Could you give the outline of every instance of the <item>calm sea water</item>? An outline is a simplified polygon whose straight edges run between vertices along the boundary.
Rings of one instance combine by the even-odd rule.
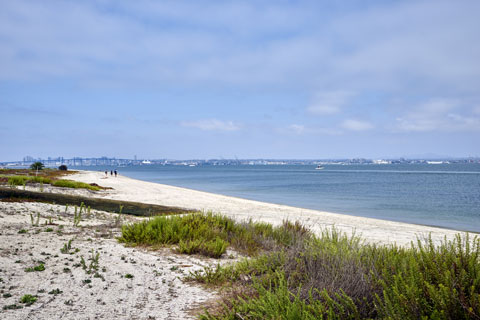
[[[137,179],[261,201],[346,214],[471,231],[480,232],[480,164],[407,164],[401,165],[326,165],[324,170],[314,170],[315,166],[200,166],[196,167],[178,166],[160,166],[152,165],[117,168],[121,174]],[[97,167],[101,170],[110,169],[106,167]],[[83,168],[92,171],[92,166]]]

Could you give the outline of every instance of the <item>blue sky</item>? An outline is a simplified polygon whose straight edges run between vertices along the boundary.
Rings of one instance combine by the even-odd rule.
[[[480,156],[480,1],[266,1],[17,1],[0,0],[0,161],[16,160],[28,155],[36,157],[59,156],[103,156],[151,158],[342,158],[365,157],[372,158],[431,155]]]

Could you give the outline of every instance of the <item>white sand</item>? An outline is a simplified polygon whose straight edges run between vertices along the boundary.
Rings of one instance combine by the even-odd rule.
[[[74,208],[70,207],[65,213],[65,206],[38,203],[18,203],[0,202],[0,319],[194,319],[193,309],[198,309],[210,299],[216,298],[215,294],[197,285],[182,282],[182,278],[192,270],[197,270],[208,264],[214,264],[219,261],[177,254],[168,249],[150,251],[140,248],[128,248],[116,241],[113,236],[119,235],[119,230],[115,225],[116,214],[93,210],[90,217],[84,216],[79,226],[73,226]],[[100,254],[98,261],[98,273],[101,277],[95,277],[94,272],[87,274],[80,264],[82,255],[88,267],[91,262],[90,258],[92,249]],[[37,296],[38,300],[30,306],[26,306],[19,302],[22,296],[28,294]],[[44,261],[45,271],[25,272],[26,268],[38,266],[40,261]],[[72,238],[71,254],[61,253],[60,249]],[[30,217],[31,212],[36,223],[37,212],[41,215],[38,226],[33,226]],[[15,304],[24,307],[16,310],[3,310],[4,307]],[[62,292],[56,295],[48,292],[58,289]],[[140,218],[124,216],[124,218],[132,221]],[[52,217],[52,225],[42,225]],[[134,275],[131,279],[125,278],[126,274]],[[27,233],[19,233],[23,228]]]
[[[277,225],[285,219],[292,221],[299,221],[318,233],[323,229],[333,226],[349,234],[353,232],[363,237],[366,241],[381,244],[388,244],[395,243],[399,245],[406,245],[418,238],[422,239],[430,234],[435,242],[442,241],[446,236],[449,240],[460,231],[397,222],[339,214],[267,203],[226,196],[137,180],[122,176],[114,177],[109,175],[106,179],[104,172],[83,171],[69,177],[69,179],[90,183],[96,183],[101,186],[114,188],[110,190],[98,192],[95,196],[119,200],[133,201],[207,211],[220,212],[238,220],[251,219],[263,221]]]

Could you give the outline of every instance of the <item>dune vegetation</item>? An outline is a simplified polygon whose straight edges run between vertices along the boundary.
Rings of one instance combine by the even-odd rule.
[[[437,246],[431,239],[418,240],[409,247],[367,245],[360,237],[343,234],[334,229],[326,230],[318,237],[299,224],[285,222],[279,227],[250,221],[239,223],[221,215],[196,213],[181,216],[161,217],[124,226],[119,241],[134,245],[163,246],[174,244],[179,253],[200,254],[211,257],[221,257],[230,248],[249,256],[235,263],[192,272],[186,279],[222,290],[223,301],[205,310],[200,319],[428,319],[474,319],[480,317],[480,239],[458,236],[452,241],[445,241]]]
[[[5,183],[11,186],[24,186],[28,184],[47,184],[58,187],[87,189],[95,191],[102,189],[101,187],[71,180],[63,179],[61,178],[77,171],[71,171],[51,169],[44,169],[40,171],[24,169],[4,169],[0,171],[0,183]]]

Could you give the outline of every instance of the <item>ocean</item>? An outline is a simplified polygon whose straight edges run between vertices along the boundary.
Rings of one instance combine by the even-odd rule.
[[[467,231],[480,232],[480,163],[465,164],[407,164],[325,165],[325,170],[315,170],[315,166],[299,165],[286,166],[282,165],[224,166],[170,166],[150,165],[116,168],[120,174],[136,179],[260,201],[358,216],[449,228]],[[112,167],[77,167],[81,169],[103,171]]]

